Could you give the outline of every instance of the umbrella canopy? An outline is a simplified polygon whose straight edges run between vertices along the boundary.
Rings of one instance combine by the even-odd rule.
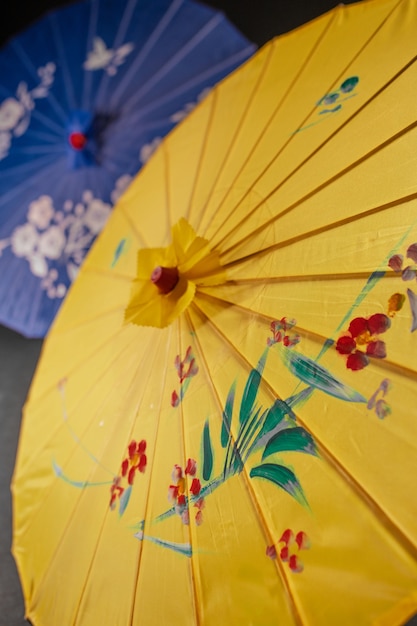
[[[21,576],[28,618],[35,624],[219,624],[343,625],[400,624],[417,610],[416,384],[417,116],[414,97],[417,79],[417,0],[372,0],[340,7],[298,30],[273,41],[224,81],[165,140],[120,200],[86,261],[48,336],[26,406],[14,481],[14,553]]]
[[[28,336],[44,336],[91,244],[103,226],[115,201],[167,132],[190,111],[215,83],[252,54],[253,46],[216,10],[188,0],[85,0],[51,13],[11,41],[0,53],[0,265],[0,322]]]

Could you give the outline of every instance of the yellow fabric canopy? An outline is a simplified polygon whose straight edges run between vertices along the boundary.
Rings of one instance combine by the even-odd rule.
[[[164,142],[120,200],[67,298],[46,342],[26,406],[14,481],[14,551],[22,581],[28,617],[35,626],[159,625],[250,626],[400,625],[417,610],[417,100],[417,0],[368,0],[355,5],[341,6],[311,23],[268,44],[244,66],[222,82]],[[151,278],[154,269],[170,278],[163,284]]]

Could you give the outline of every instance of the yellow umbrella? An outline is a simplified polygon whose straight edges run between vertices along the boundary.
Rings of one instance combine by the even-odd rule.
[[[28,618],[36,625],[271,625],[400,624],[417,610],[416,379],[417,263],[417,0],[371,0],[340,7],[296,31],[273,41],[215,89],[165,141],[120,201],[88,258],[47,339],[26,406],[14,481],[14,551],[22,581]]]

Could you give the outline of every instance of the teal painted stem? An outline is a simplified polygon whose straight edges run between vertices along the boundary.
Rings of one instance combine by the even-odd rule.
[[[265,366],[269,351],[269,347],[267,347],[262,354],[255,369],[251,370],[245,388],[244,395],[241,401],[239,416],[241,423],[236,441],[233,443],[230,437],[229,444],[227,449],[223,473],[223,478],[232,475],[243,468],[243,463],[241,457],[241,453],[242,447],[249,437],[250,438],[260,410],[256,411],[255,408],[256,397],[258,392],[258,388]],[[250,398],[252,384],[257,388],[254,397]],[[245,403],[245,397],[248,393],[247,400],[251,405],[246,410]],[[254,374],[259,376],[258,380],[252,381],[251,379]],[[247,417],[242,423],[242,417],[247,413]]]
[[[55,461],[52,462],[54,472],[57,477],[74,487],[82,489],[88,487],[94,487],[108,485],[112,485],[113,481],[90,482],[88,481],[75,481],[66,476],[63,472],[61,468],[57,465]]]
[[[189,558],[192,556],[192,549],[190,543],[182,543],[172,542],[160,539],[159,538],[144,534],[143,531],[138,531],[134,536],[141,541],[147,540],[155,544],[165,548],[170,549]]]
[[[180,391],[179,395],[180,401],[182,401],[187,390],[190,384],[191,380],[191,378],[186,378],[180,387]]]
[[[186,500],[186,504],[190,503],[191,505],[201,498],[206,496],[215,491],[224,481],[223,476],[219,476],[211,481],[207,484],[203,486],[198,496],[192,496]],[[175,507],[172,507],[167,510],[155,518],[151,523],[158,523],[170,518],[171,517],[176,514]],[[136,524],[133,528],[139,530],[143,530],[145,524],[145,520],[141,520],[140,522]]]

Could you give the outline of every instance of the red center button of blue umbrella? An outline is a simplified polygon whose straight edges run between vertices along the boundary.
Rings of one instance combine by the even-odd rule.
[[[153,271],[151,275],[151,280],[157,287],[161,294],[167,294],[171,292],[175,287],[178,282],[179,278],[179,273],[177,267],[167,267],[157,266]]]
[[[84,147],[87,141],[86,137],[83,133],[79,132],[72,132],[71,134],[70,132],[68,139],[69,143],[73,149],[78,150],[82,150]]]

